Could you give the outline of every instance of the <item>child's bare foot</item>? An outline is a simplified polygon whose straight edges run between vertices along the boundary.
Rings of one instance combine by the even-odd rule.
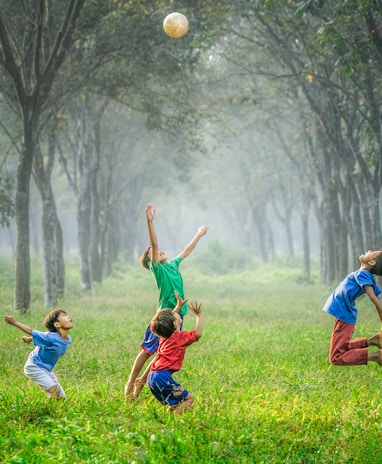
[[[377,362],[381,367],[382,365],[382,349],[381,349],[369,354],[368,359],[368,361],[372,361]]]
[[[368,346],[377,346],[378,348],[382,348],[382,333],[380,332],[369,338],[367,342]]]
[[[132,384],[126,383],[124,391],[125,399],[128,403],[129,402],[133,400],[133,395],[134,385]]]
[[[137,399],[139,395],[145,384],[145,381],[138,378],[134,384],[134,386],[133,399]]]
[[[50,389],[46,391],[46,395],[48,399],[54,398],[59,399],[60,399],[60,390],[58,386],[56,385],[50,388]]]

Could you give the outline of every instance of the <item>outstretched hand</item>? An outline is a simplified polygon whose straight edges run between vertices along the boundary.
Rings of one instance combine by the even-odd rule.
[[[22,339],[24,343],[29,344],[33,341],[33,338],[32,337],[24,336],[23,335]]]
[[[14,316],[5,315],[4,318],[4,319],[8,324],[13,325],[14,325],[16,321],[14,317]]]
[[[182,298],[176,290],[174,290],[174,294],[177,300],[177,304],[173,311],[178,313],[183,305],[187,303],[188,299],[182,299]]]
[[[201,303],[198,303],[196,300],[195,302],[191,302],[188,306],[191,311],[197,316],[201,315],[202,312],[201,307]]]
[[[199,236],[203,236],[206,235],[209,227],[204,225],[202,226],[200,226],[198,230],[198,234]]]
[[[153,221],[153,220],[155,216],[155,209],[154,209],[152,204],[150,202],[146,207],[146,215],[147,219],[149,222]]]

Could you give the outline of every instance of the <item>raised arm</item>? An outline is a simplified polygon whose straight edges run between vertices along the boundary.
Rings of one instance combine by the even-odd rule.
[[[182,299],[182,298],[176,290],[174,290],[174,294],[177,300],[177,304],[173,310],[175,312],[179,313],[180,310],[183,305],[187,303],[188,299]]]
[[[24,332],[30,335],[32,334],[32,329],[28,326],[15,320],[16,319],[12,316],[6,316],[8,315],[4,316],[4,320],[9,324],[14,326],[18,328]]]
[[[155,230],[153,225],[153,221],[155,216],[155,210],[150,202],[146,207],[147,226],[148,226],[149,237],[151,248],[151,258],[154,263],[157,264],[159,260],[158,247],[158,242]]]
[[[196,302],[190,303],[189,308],[195,315],[196,316],[195,333],[197,339],[201,338],[202,334],[202,318],[201,303],[199,303],[195,301]]]
[[[365,285],[365,290],[370,299],[374,304],[376,308],[377,312],[381,322],[382,324],[382,303],[378,296],[376,295],[372,286],[370,285]]]
[[[191,253],[195,248],[201,237],[207,234],[208,228],[206,225],[199,227],[198,231],[190,242],[185,248],[179,255],[183,259],[184,259],[191,254]]]

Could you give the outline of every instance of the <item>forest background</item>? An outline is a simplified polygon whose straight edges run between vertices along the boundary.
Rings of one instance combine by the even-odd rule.
[[[211,226],[205,260],[211,273],[270,262],[301,266],[302,278],[310,281],[312,259],[318,259],[322,283],[337,281],[358,263],[358,256],[367,249],[381,248],[380,198],[382,177],[381,100],[382,4],[379,0],[348,1],[196,1],[115,1],[92,2],[83,0],[22,2],[0,1],[0,186],[1,253],[15,258],[14,308],[26,314],[30,311],[31,252],[43,256],[45,306],[52,307],[65,295],[65,262],[75,256],[80,270],[79,288],[86,291],[109,276],[118,260],[133,261],[148,243],[144,212],[146,203],[152,201],[157,210],[156,224],[161,246],[169,253],[178,252],[192,236],[200,224]],[[191,31],[182,39],[168,39],[161,26],[166,14],[178,10],[188,17]]]

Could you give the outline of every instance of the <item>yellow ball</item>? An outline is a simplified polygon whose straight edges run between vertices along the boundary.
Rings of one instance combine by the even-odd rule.
[[[174,38],[180,38],[186,35],[189,29],[189,25],[187,17],[182,14],[178,12],[174,12],[165,17],[163,23],[163,27],[164,31],[169,37]]]

